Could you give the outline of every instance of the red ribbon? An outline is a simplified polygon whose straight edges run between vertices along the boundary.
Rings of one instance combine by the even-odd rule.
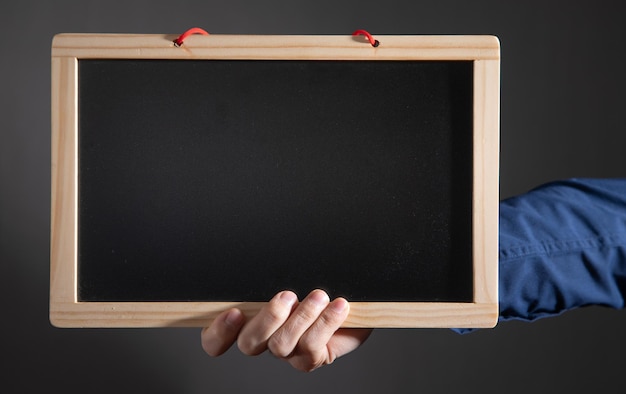
[[[359,29],[361,30],[357,30],[351,34],[354,36],[360,35],[364,35],[368,40],[373,47],[378,47],[380,43],[378,40],[374,39],[374,38],[370,33],[365,30],[363,30]]]
[[[182,45],[184,40],[190,35],[195,34],[209,35],[209,33],[204,30],[200,28],[195,27],[188,30],[182,34],[176,39],[172,42],[178,47]]]

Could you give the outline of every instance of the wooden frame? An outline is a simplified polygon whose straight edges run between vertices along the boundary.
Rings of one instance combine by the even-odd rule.
[[[469,303],[428,302],[424,303],[353,302],[345,327],[491,327],[496,324],[498,313],[498,185],[500,50],[497,38],[490,36],[381,36],[381,46],[375,48],[362,38],[349,36],[247,36],[227,35],[189,36],[180,48],[173,45],[174,35],[59,34],[52,42],[52,139],[50,320],[56,327],[129,327],[206,326],[221,311],[234,306],[241,308],[247,316],[256,313],[264,303],[246,302],[77,302],[77,210],[78,60],[94,58],[155,59],[306,59],[355,60],[469,60],[474,62],[474,152],[473,221],[474,301]]]

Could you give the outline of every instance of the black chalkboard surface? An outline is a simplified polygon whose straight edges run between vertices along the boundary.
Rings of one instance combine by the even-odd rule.
[[[318,287],[356,303],[475,303],[474,225],[475,151],[475,62],[470,59],[403,59],[383,61],[363,59],[237,58],[76,57],[76,212],[75,303],[81,303],[264,302],[285,288],[303,295]]]
[[[213,300],[265,301],[286,287],[304,295],[316,287],[358,301],[472,301],[471,210],[472,176],[472,62],[392,62],[168,60],[80,60],[79,65],[79,300],[136,301]]]

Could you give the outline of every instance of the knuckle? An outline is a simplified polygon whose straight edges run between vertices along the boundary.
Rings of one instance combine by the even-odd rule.
[[[201,333],[201,342],[202,348],[208,356],[214,357],[218,356],[222,354],[221,349],[223,346],[212,334],[212,330],[209,328],[204,328]]]
[[[291,311],[291,306],[287,303],[283,302],[279,299],[275,298],[266,304],[256,317],[245,327],[237,340],[237,344],[241,352],[247,355],[258,355],[267,349],[269,341],[285,322],[288,318]]]
[[[298,345],[298,349],[300,353],[307,354],[311,354],[316,353],[317,349],[317,348],[314,342],[308,337],[303,337]]]
[[[264,314],[263,321],[264,319],[264,323],[271,326],[278,325],[285,319],[283,312],[277,308],[268,308]]]
[[[340,318],[336,313],[332,313],[326,312],[320,315],[318,319],[318,323],[322,329],[335,329],[340,325],[342,320]]]
[[[347,316],[349,310],[347,304],[338,303],[334,303],[328,308],[326,308],[320,316],[318,320],[320,327],[325,330],[336,331],[342,324]]]
[[[240,337],[237,341],[237,345],[240,351],[244,354],[250,356],[256,355],[262,352],[261,348],[261,344],[257,341],[250,338]]]
[[[283,334],[279,332],[272,336],[268,341],[268,348],[273,355],[280,358],[288,358],[293,351],[292,347],[289,345],[288,338]]]
[[[264,316],[264,323],[271,326],[277,325],[281,325],[286,319],[290,311],[286,309],[283,305],[273,302],[269,302],[263,312]]]
[[[327,344],[325,340],[320,340],[319,335],[320,335],[319,331],[312,331],[314,332],[309,332],[300,338],[300,340],[297,345],[297,350],[298,354],[302,354],[307,356],[312,359],[318,359],[322,357],[321,355],[325,354],[327,349]]]
[[[320,304],[311,302],[307,302],[309,303],[303,304],[301,308],[296,309],[295,314],[299,320],[308,322],[312,322],[318,319],[320,315],[325,307],[325,304]]]
[[[313,321],[317,319],[318,315],[319,312],[313,308],[302,308],[298,310],[297,309],[296,316],[299,321]]]

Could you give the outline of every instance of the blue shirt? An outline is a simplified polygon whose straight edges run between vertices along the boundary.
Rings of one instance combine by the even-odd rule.
[[[530,321],[545,317],[557,315],[572,309],[592,305],[623,309],[626,292],[626,178],[620,179],[572,179],[545,184],[522,195],[500,202],[499,244],[499,321],[517,320]],[[460,333],[470,332],[475,329],[453,329]]]
[[[500,203],[499,257],[499,284],[500,322],[515,319],[529,321],[558,314],[571,309],[589,305],[600,305],[615,308],[623,308],[626,291],[626,179],[574,179],[546,184],[520,196],[505,200]]]

